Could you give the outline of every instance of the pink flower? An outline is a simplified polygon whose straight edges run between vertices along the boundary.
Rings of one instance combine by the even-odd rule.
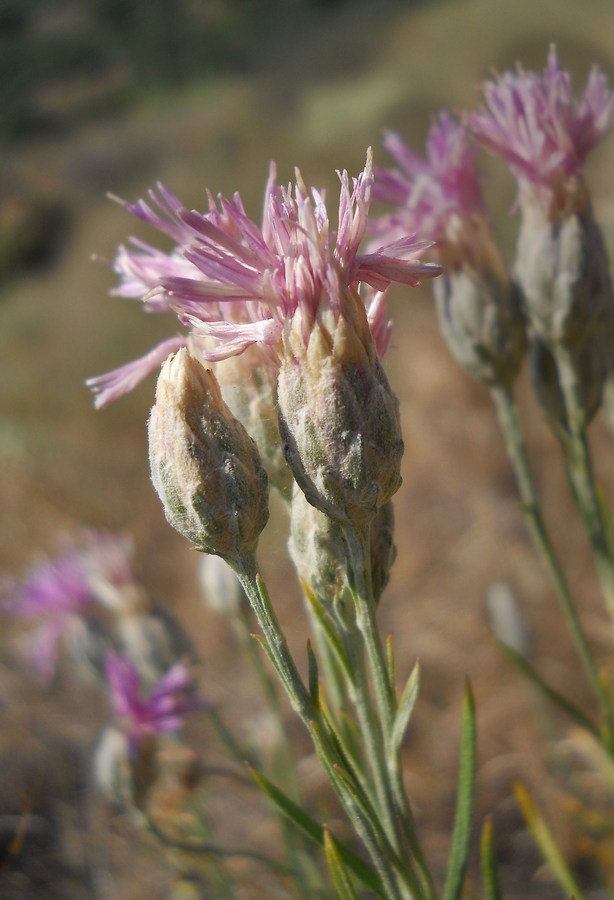
[[[386,132],[383,143],[400,168],[391,170],[375,169],[374,198],[397,208],[393,212],[374,221],[369,229],[383,241],[389,241],[418,232],[426,239],[439,243],[449,239],[450,228],[476,214],[485,216],[485,207],[476,162],[476,147],[470,142],[466,127],[452,119],[449,113],[441,111],[430,127],[426,145],[426,160],[412,152],[396,133]]]
[[[145,693],[136,667],[128,657],[109,652],[107,656],[106,669],[113,708],[124,727],[133,753],[143,739],[162,733],[175,732],[181,729],[185,715],[203,707],[203,702],[192,693],[192,681],[187,667],[181,661],[172,666],[149,693]]]
[[[189,335],[164,342],[143,358],[88,382],[97,395],[95,404],[101,407],[136,385],[178,345],[189,343],[192,353],[212,362],[238,354],[254,343],[260,350],[263,363],[277,365],[282,332],[298,311],[307,331],[323,301],[338,312],[344,301],[344,287],[356,288],[362,283],[382,292],[394,282],[416,285],[421,278],[439,274],[439,267],[417,260],[428,244],[406,236],[365,255],[357,252],[365,233],[373,180],[370,156],[362,173],[351,183],[347,172],[341,173],[338,231],[332,234],[324,199],[315,189],[309,194],[298,172],[294,189],[277,186],[275,166],[271,163],[261,228],[247,216],[238,193],[230,200],[220,195],[216,203],[210,193],[208,213],[185,209],[163,186],[149,196],[156,210],[143,200],[127,207],[130,212],[172,237],[178,243],[169,255],[133,240],[131,249],[121,248],[113,266],[121,278],[115,293],[130,297],[140,296],[147,310],[158,312],[173,309]]]
[[[29,637],[29,655],[36,669],[47,682],[52,678],[56,667],[60,642],[64,635],[75,631],[90,614],[94,605],[98,603],[111,604],[121,594],[130,599],[138,589],[131,569],[131,552],[125,536],[88,529],[81,533],[79,543],[69,547],[55,560],[48,560],[38,565],[21,584],[15,583],[2,591],[10,598],[2,606],[3,611],[17,618],[37,620],[39,624]]]
[[[80,556],[74,549],[69,549],[58,560],[41,563],[23,583],[11,591],[13,597],[4,606],[4,611],[20,618],[39,620],[40,624],[33,634],[30,643],[30,655],[35,668],[46,681],[51,679],[55,670],[60,639],[74,621],[95,599]]]
[[[539,187],[553,192],[562,181],[580,173],[585,159],[592,149],[614,125],[614,96],[608,88],[606,78],[595,67],[590,72],[584,93],[578,101],[572,97],[570,75],[560,67],[555,46],[551,46],[544,75],[524,71],[519,65],[515,72],[508,72],[484,84],[485,108],[469,116],[469,123],[475,138],[487,149],[505,160],[517,179],[526,179]]]

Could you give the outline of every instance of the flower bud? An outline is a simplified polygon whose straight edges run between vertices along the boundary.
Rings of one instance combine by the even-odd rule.
[[[117,729],[112,727],[107,727],[104,731],[95,750],[93,759],[94,773],[96,784],[109,801],[124,804],[132,795],[132,784],[130,758],[128,741],[125,735]]]
[[[448,271],[433,283],[433,287],[440,329],[452,354],[460,365],[472,376],[488,385],[508,386],[516,379],[526,351],[526,336],[518,289],[506,278],[501,278],[486,270],[478,275],[466,266],[454,271]]]
[[[203,601],[213,611],[230,616],[237,615],[246,599],[240,583],[235,573],[227,563],[219,557],[208,555],[201,558],[198,574],[198,579]]]
[[[579,183],[572,208],[554,219],[550,218],[528,186],[521,191],[521,207],[523,218],[518,240],[516,267],[516,274],[525,296],[528,315],[537,334],[548,345],[559,343],[570,348],[579,347],[595,328],[604,308],[609,304],[612,289],[610,280],[607,254],[601,232],[594,219],[589,199],[584,187]]]
[[[347,589],[346,561],[347,557],[347,549],[340,524],[313,506],[307,499],[301,490],[296,486],[293,495],[290,516],[290,536],[288,542],[288,549],[299,576],[326,605],[332,604],[335,598]]]
[[[220,361],[215,368],[223,398],[232,412],[244,426],[257,445],[270,482],[288,502],[291,498],[293,477],[283,455],[275,402],[277,368],[263,361],[263,354],[259,353],[255,361],[250,351],[257,353],[256,348],[249,348],[243,353]]]
[[[369,524],[378,509],[392,497],[401,483],[400,464],[403,451],[398,400],[391,390],[379,361],[363,305],[353,290],[348,290],[343,298],[343,310],[335,315],[329,305],[320,304],[314,323],[307,326],[300,311],[294,315],[284,335],[278,390],[279,419],[284,453],[296,480],[310,503],[343,525],[363,527]]]
[[[378,511],[372,523],[371,530],[371,566],[372,588],[375,601],[378,602],[390,579],[390,572],[396,558],[396,547],[394,543],[394,510],[392,502],[388,501]]]
[[[128,613],[118,618],[116,627],[122,653],[129,657],[144,682],[148,684],[155,684],[178,661],[193,660],[195,655],[189,639],[179,623],[170,613],[162,609],[154,609],[145,613]]]
[[[327,606],[333,604],[348,588],[347,576],[348,552],[342,529],[338,523],[311,505],[297,485],[294,492],[291,508],[288,549],[299,576]],[[378,601],[389,580],[390,570],[396,554],[393,539],[394,518],[392,504],[390,500],[376,512],[371,524],[371,568],[374,599]]]
[[[564,399],[559,382],[556,364],[553,356],[545,343],[536,337],[532,344],[529,357],[530,375],[541,408],[556,426],[567,429],[567,419]],[[597,335],[595,333],[573,356],[578,379],[581,407],[587,424],[592,420],[601,405],[602,393],[607,372]]]
[[[152,481],[161,499],[168,522],[202,551],[216,554],[232,561],[254,552],[260,534],[268,518],[267,476],[262,466],[256,445],[225,404],[215,377],[185,350],[181,350],[166,361],[159,376],[155,402],[149,421],[149,451]]]

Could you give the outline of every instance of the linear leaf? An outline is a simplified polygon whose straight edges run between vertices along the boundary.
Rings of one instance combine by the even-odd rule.
[[[308,671],[308,680],[310,696],[315,709],[319,709],[319,684],[318,663],[312,648],[310,641],[307,641]]]
[[[514,792],[527,826],[540,850],[554,877],[567,895],[578,900],[583,900],[583,895],[572,874],[543,816],[525,787],[520,784],[514,784]]]
[[[394,721],[390,738],[388,751],[391,756],[394,756],[400,748],[412,715],[419,689],[420,671],[419,661],[416,663],[408,679],[400,699]]]
[[[389,683],[393,686],[395,685],[395,663],[394,650],[392,640],[392,636],[389,634],[386,641],[386,653]]]
[[[467,683],[463,705],[457,802],[447,874],[442,900],[458,900],[461,896],[469,852],[474,801],[474,795],[477,749],[477,740],[474,702],[470,684]]]
[[[358,900],[348,873],[334,839],[328,829],[325,825],[323,829],[324,837],[324,847],[327,860],[333,879],[340,900]]]
[[[486,900],[502,900],[502,895],[499,880],[495,853],[494,849],[492,819],[487,816],[482,829],[480,846],[481,852],[481,867],[484,892]]]
[[[295,825],[320,846],[324,847],[324,828],[283,792],[252,766],[247,765],[260,788]],[[331,837],[334,841],[339,854],[344,863],[365,886],[383,900],[386,900],[384,891],[377,875],[356,853],[336,838]]]
[[[346,651],[339,636],[335,630],[322,604],[313,591],[305,581],[301,578],[301,583],[304,594],[322,630],[327,641],[332,649],[335,656],[340,663],[345,673],[352,679],[353,675],[351,664]]]
[[[545,682],[528,661],[520,654],[508,645],[498,641],[500,649],[522,674],[526,677],[557,706],[573,719],[582,727],[599,740],[601,740],[601,734],[598,728],[574,704]]]

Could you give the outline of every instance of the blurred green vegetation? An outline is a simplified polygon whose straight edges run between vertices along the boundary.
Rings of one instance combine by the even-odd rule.
[[[12,141],[61,130],[111,109],[116,110],[144,92],[161,87],[171,87],[230,73],[248,73],[273,67],[293,56],[293,36],[322,28],[322,15],[328,15],[337,7],[352,7],[352,0],[127,0],[2,0],[0,7],[0,81],[3,99],[0,105],[0,141]],[[418,4],[389,0],[378,0],[378,13]]]

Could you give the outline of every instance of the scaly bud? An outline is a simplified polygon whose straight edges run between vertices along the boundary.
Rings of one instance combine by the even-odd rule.
[[[500,277],[492,270],[474,271],[469,267],[462,267],[455,271],[451,269],[433,283],[433,287],[440,329],[452,354],[460,365],[472,376],[488,385],[510,386],[519,372],[526,350],[525,324],[521,310],[518,290],[506,276]]]
[[[328,607],[348,589],[347,574],[348,552],[341,525],[311,505],[297,485],[294,491],[291,508],[288,549],[299,576]],[[389,501],[377,511],[370,528],[371,570],[374,599],[378,601],[389,580],[390,570],[396,555],[393,539],[394,517],[392,503]]]
[[[221,361],[215,367],[223,398],[233,413],[244,426],[257,445],[270,482],[288,502],[291,498],[293,477],[282,453],[275,401],[277,368],[263,359],[263,355],[255,348],[249,348],[244,353]]]
[[[219,557],[208,555],[201,558],[198,574],[198,579],[203,602],[213,611],[232,617],[238,614],[243,604],[246,600],[242,587],[235,573],[227,563]]]
[[[588,194],[579,178],[576,192],[572,193],[573,204],[569,209],[559,210],[555,218],[547,214],[531,186],[521,185],[520,204],[523,218],[518,240],[516,264],[516,274],[525,295],[527,311],[536,332],[543,341],[550,346],[559,343],[573,349],[582,345],[594,330],[605,310],[611,302],[612,288],[609,273],[608,259],[601,231],[594,219]]]
[[[343,525],[362,527],[370,523],[377,510],[391,498],[401,484],[400,463],[403,451],[398,400],[391,390],[378,358],[362,302],[352,289],[345,289],[341,297],[339,286],[332,286],[331,296],[337,295],[341,309],[334,311],[329,304],[320,303],[314,322],[306,324],[300,311],[295,314],[284,333],[283,349],[278,384],[279,421],[284,453],[296,480],[310,503]]]
[[[567,420],[564,399],[559,382],[555,360],[546,344],[536,337],[532,344],[529,357],[531,379],[541,408],[556,426],[567,429]],[[580,392],[579,399],[587,425],[601,406],[602,394],[607,372],[598,335],[594,333],[574,354],[574,360]]]
[[[288,549],[299,576],[328,607],[343,592],[347,589],[346,563],[347,549],[341,525],[309,503],[302,491],[296,486],[293,495],[290,516],[290,536],[288,542]]]
[[[169,523],[202,551],[216,554],[235,562],[254,551],[260,534],[268,518],[267,478],[256,445],[223,401],[218,383],[211,371],[207,370],[184,349],[166,360],[159,377],[155,403],[148,423],[150,464],[153,484],[160,497]]]

